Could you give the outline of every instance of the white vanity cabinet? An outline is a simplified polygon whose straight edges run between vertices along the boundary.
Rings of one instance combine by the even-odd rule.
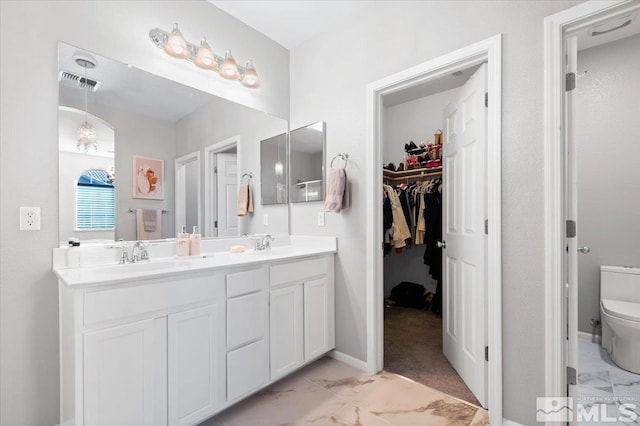
[[[188,278],[174,277],[75,289],[60,284],[61,367],[61,424],[89,425],[192,425],[211,416],[226,404],[225,375],[225,321],[226,301],[223,274],[207,274],[197,273]]]
[[[270,332],[271,380],[276,380],[295,370],[301,366],[323,355],[335,347],[334,292],[334,260],[332,255],[308,259],[303,259],[296,262],[278,264],[270,267]]]
[[[77,271],[59,272],[61,381],[61,426],[93,426],[134,425],[138,426],[195,425],[328,352],[334,348],[334,254],[330,252],[289,259],[282,258],[182,271],[170,271],[151,276],[110,279],[67,283],[63,278],[77,276]]]

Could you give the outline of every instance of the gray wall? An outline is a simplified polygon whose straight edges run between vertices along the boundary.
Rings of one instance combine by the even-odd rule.
[[[338,152],[348,152],[350,156],[347,171],[351,184],[352,208],[340,214],[327,214],[325,228],[315,225],[318,206],[292,205],[292,234],[335,235],[339,238],[339,252],[336,264],[336,345],[338,350],[361,360],[366,359],[365,219],[367,210],[365,188],[366,152],[366,85],[381,78],[499,33],[503,33],[503,145],[502,149],[503,245],[503,359],[504,417],[526,424],[535,424],[535,397],[544,394],[544,182],[542,162],[543,142],[543,18],[580,2],[569,1],[529,1],[507,2],[479,1],[431,1],[423,2],[375,2],[347,23],[333,25],[330,29],[291,51],[291,129],[321,119],[327,123],[327,158]]]
[[[640,171],[638,167],[640,163],[640,34],[613,43],[581,51],[578,56],[579,72],[587,71],[586,76],[579,78],[576,93],[576,114],[578,150],[578,245],[591,247],[590,255],[579,255],[579,298],[578,325],[579,331],[591,333],[590,318],[600,318],[599,305],[600,265],[640,266]]]
[[[57,281],[51,271],[52,248],[57,246],[58,240],[57,45],[60,40],[188,85],[282,117],[289,116],[289,52],[271,40],[204,1],[86,2],[39,1],[35,2],[0,1],[0,236],[0,425],[43,426],[57,424],[59,411],[58,303]],[[217,45],[231,48],[239,60],[254,59],[263,86],[256,90],[248,90],[240,85],[197,70],[189,63],[172,59],[153,46],[148,37],[149,28],[160,27],[168,30],[175,21],[179,22],[185,38],[197,42],[204,33]],[[20,206],[41,206],[43,228],[38,232],[21,232],[18,227]]]

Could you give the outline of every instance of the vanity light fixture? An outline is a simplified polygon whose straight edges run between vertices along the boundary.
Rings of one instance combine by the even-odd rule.
[[[178,28],[178,24],[176,22],[171,33],[165,31],[158,28],[150,29],[149,36],[153,43],[159,48],[165,51],[170,56],[191,61],[200,68],[208,70],[217,71],[221,77],[230,80],[237,80],[244,86],[250,88],[257,88],[260,84],[258,75],[252,61],[248,61],[245,67],[239,66],[233,56],[230,50],[226,50],[224,58],[215,54],[207,42],[206,38],[203,38],[199,47],[185,40]]]
[[[87,76],[87,69],[89,68],[93,69],[96,65],[96,63],[85,57],[78,57],[74,59],[78,65],[84,68],[85,107],[85,120],[78,129],[77,134],[78,138],[77,149],[84,148],[84,152],[87,153],[90,147],[93,147],[96,152],[98,148],[97,143],[97,133],[95,129],[88,121],[88,96],[89,86]]]

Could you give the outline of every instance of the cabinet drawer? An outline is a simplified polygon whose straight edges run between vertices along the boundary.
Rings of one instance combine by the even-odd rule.
[[[267,346],[264,339],[227,353],[227,401],[232,401],[247,394],[265,384],[268,380],[268,365]]]
[[[122,288],[112,289],[87,293],[84,297],[84,324],[89,325],[126,318],[156,311],[165,311],[173,307],[203,302],[218,297],[222,297],[222,284],[223,276],[211,276],[177,280],[170,282],[165,282]]]
[[[240,272],[226,275],[226,281],[227,297],[230,298],[262,290],[266,288],[266,274],[264,269],[252,269],[254,270]]]
[[[292,282],[298,282],[310,277],[320,276],[327,274],[327,259],[323,257],[277,265],[270,267],[270,285],[274,286],[285,283]]]
[[[267,323],[267,294],[263,292],[251,294],[234,298],[227,301],[227,348],[231,348],[265,337],[265,331]]]

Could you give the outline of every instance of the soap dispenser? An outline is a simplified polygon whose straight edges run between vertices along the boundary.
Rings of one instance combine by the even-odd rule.
[[[199,227],[197,226],[193,226],[193,232],[190,237],[190,255],[193,256],[200,255],[201,253],[201,235],[199,232]]]
[[[190,239],[189,235],[186,231],[186,226],[183,225],[180,233],[178,233],[176,243],[177,244],[176,251],[176,255],[182,257],[189,256],[190,248]]]

